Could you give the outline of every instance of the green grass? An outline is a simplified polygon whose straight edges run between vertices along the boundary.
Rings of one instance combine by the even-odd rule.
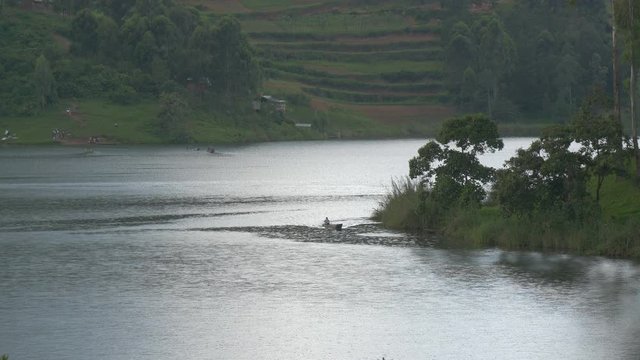
[[[278,32],[278,31],[290,33],[311,33],[320,35],[351,34],[364,34],[397,31],[402,30],[410,26],[410,22],[403,16],[392,14],[340,14],[322,13],[302,16],[291,16],[285,15],[273,20],[251,19],[243,20],[242,25],[244,30],[248,32]]]
[[[326,115],[329,120],[329,129],[336,137],[343,138],[375,138],[382,137],[403,136],[400,132],[403,129],[375,122],[368,118],[354,111],[337,107],[329,110]]]
[[[290,104],[284,120],[278,118],[275,114],[266,113],[254,114],[248,106],[231,112],[211,110],[195,109],[190,112],[187,123],[188,131],[194,141],[200,143],[235,143],[282,140],[302,140],[332,138],[373,138],[406,136],[403,128],[391,126],[376,122],[352,110],[334,106],[322,111],[313,110],[308,104]],[[53,108],[31,117],[0,117],[0,130],[7,128],[19,138],[12,143],[29,144],[53,144],[51,137],[53,128],[70,132],[71,136],[66,139],[79,144],[85,144],[90,136],[100,136],[111,142],[122,143],[163,143],[165,139],[151,129],[159,110],[158,102],[150,100],[134,105],[125,106],[112,104],[104,100],[94,99],[90,100],[69,102],[63,100]],[[314,128],[296,128],[293,123],[317,123],[322,120],[326,122],[325,132],[321,132]],[[272,93],[279,97],[300,96],[296,89],[288,90],[280,88]],[[73,117],[67,115],[65,109],[70,106],[74,109]]]
[[[342,62],[320,61],[291,61],[287,63],[291,65],[301,66],[308,69],[328,72],[334,74],[374,75],[378,75],[386,73],[393,73],[401,71],[423,72],[442,71],[442,63],[439,61],[411,61],[396,60],[375,63],[361,62]]]
[[[251,111],[238,111],[232,114],[222,113],[212,114],[208,112],[197,111],[190,114],[190,133],[194,141],[198,143],[238,143],[262,141],[319,139],[322,135],[310,129],[295,128],[290,121],[284,121],[276,114],[265,112],[256,114]],[[285,117],[289,119],[289,113]]]
[[[491,247],[497,247],[510,250],[526,250],[560,252],[566,252],[587,255],[600,255],[612,257],[640,258],[640,237],[637,230],[640,223],[640,219],[636,216],[626,218],[613,223],[608,221],[606,217],[585,222],[565,222],[559,223],[553,219],[542,217],[529,218],[525,217],[503,217],[498,207],[487,207],[479,209],[459,209],[449,214],[442,230],[444,237],[443,245],[448,246],[480,248]]]
[[[250,33],[260,33],[265,32],[269,33],[278,32],[282,32],[283,30],[278,23],[269,20],[259,19],[254,19],[250,20],[242,20],[242,27],[243,31]]]
[[[336,52],[355,52],[368,53],[375,56],[372,52],[409,50],[422,51],[437,49],[441,49],[441,45],[439,39],[435,38],[430,40],[419,40],[409,41],[405,40],[399,41],[381,41],[378,43],[364,43],[350,42],[344,39],[339,39],[335,41],[279,41],[254,41],[253,46],[259,49],[269,50],[274,49],[280,51],[299,51],[306,50]]]
[[[259,53],[264,59],[279,60],[285,60],[289,59],[322,61],[343,62],[377,63],[387,61],[430,61],[439,60],[442,56],[442,52],[439,48],[421,49],[409,49],[371,52],[345,52],[339,51],[305,50],[296,51],[272,49],[262,49]]]
[[[600,203],[604,215],[613,219],[622,220],[633,218],[640,218],[640,188],[629,179],[613,176],[606,178],[603,184],[600,195]],[[592,192],[595,192],[595,185],[591,183]]]
[[[317,1],[275,0],[264,1],[262,0],[242,0],[241,2],[244,6],[257,12],[274,11],[285,10],[293,8],[303,8],[322,4],[328,1]]]
[[[117,140],[130,143],[138,141],[146,143],[158,141],[157,137],[149,134],[149,123],[155,119],[160,108],[156,102],[146,102],[132,106],[126,106],[110,104],[100,101],[88,101],[83,106],[84,110],[80,109],[81,113],[86,114],[86,128],[79,133],[88,135],[93,134],[110,133]],[[117,123],[118,127],[113,126]]]
[[[355,92],[334,90],[325,88],[313,87],[305,87],[301,90],[308,94],[346,103],[367,104],[377,104],[394,105],[402,104],[406,105],[429,104],[436,105],[445,102],[447,98],[447,93],[418,94],[412,95],[373,93]]]
[[[357,81],[372,83],[390,83],[399,84],[414,83],[418,81],[431,82],[436,81],[441,82],[443,75],[441,70],[434,70],[421,72],[410,70],[401,70],[385,73],[355,74],[336,74],[321,70],[306,68],[302,65],[290,64],[282,62],[275,62],[267,61],[262,63],[263,68],[268,71],[275,70],[279,72],[324,79],[328,81],[350,79]]]
[[[53,129],[63,129],[69,131],[73,138],[87,138],[91,136],[105,136],[118,142],[129,143],[156,143],[162,140],[148,132],[148,124],[156,117],[159,108],[156,102],[151,101],[129,106],[114,105],[102,100],[91,100],[73,101],[73,105],[68,101],[63,100],[55,106],[35,116],[29,117],[6,117],[0,118],[0,128],[8,128],[17,135],[19,143],[43,144],[52,143],[51,134]],[[68,107],[73,107],[77,113],[72,117],[68,116],[64,110]]]
[[[333,89],[351,91],[359,91],[367,93],[395,93],[399,95],[433,93],[442,90],[443,86],[441,81],[437,80],[433,80],[429,82],[415,82],[396,84],[397,83],[375,82],[369,82],[359,81],[347,78],[331,78],[308,75],[303,75],[270,69],[267,72],[271,78],[278,79],[295,81],[310,86],[318,86]]]

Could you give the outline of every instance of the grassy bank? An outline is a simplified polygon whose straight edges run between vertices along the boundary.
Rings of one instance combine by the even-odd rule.
[[[367,104],[357,106],[337,106],[331,102],[319,103],[290,104],[285,118],[277,118],[274,114],[258,115],[249,110],[231,112],[195,110],[191,111],[187,123],[188,131],[193,143],[233,143],[292,140],[345,139],[381,139],[385,138],[430,137],[434,135],[441,120],[451,114],[445,111],[438,115],[435,109],[431,117],[423,119],[420,113],[423,105],[417,105],[414,113],[409,106],[400,106],[396,112],[392,107]],[[52,130],[58,129],[70,134],[62,143],[82,144],[91,136],[101,137],[106,143],[135,144],[151,144],[166,143],[170,141],[154,129],[154,123],[159,111],[159,103],[151,99],[132,105],[118,105],[99,99],[64,101],[34,116],[22,116],[0,117],[0,130],[8,129],[19,138],[9,142],[15,144],[52,144]],[[533,136],[539,134],[539,127],[504,124],[504,133],[516,136]],[[388,112],[395,112],[394,120],[387,120]],[[310,124],[312,127],[296,127],[295,123]],[[287,92],[273,92],[286,98]],[[68,108],[72,109],[71,113],[65,112]]]
[[[52,131],[56,128],[69,134],[66,139],[85,139],[91,136],[103,136],[120,143],[159,143],[163,140],[151,132],[150,127],[151,122],[158,112],[159,107],[156,101],[147,101],[136,105],[126,106],[111,104],[105,101],[97,100],[84,100],[80,101],[61,101],[56,105],[34,116],[22,117],[6,117],[0,118],[0,128],[8,129],[18,137],[13,143],[28,144],[45,144],[52,143]]]
[[[527,250],[561,252],[589,255],[640,259],[640,189],[631,180],[612,176],[606,179],[602,189],[600,206],[601,210],[597,217],[590,221],[576,222],[557,221],[553,216],[539,217],[505,217],[497,206],[488,206],[476,209],[465,209],[455,208],[435,219],[427,216],[430,212],[422,209],[421,191],[418,185],[408,179],[394,182],[390,191],[373,215],[375,219],[382,222],[385,227],[412,232],[421,232],[427,230],[434,230],[442,234],[442,245],[449,247],[484,248],[489,247],[497,247],[508,250]]]
[[[313,140],[333,138],[344,138],[349,139],[403,137],[428,134],[430,126],[420,128],[398,124],[379,122],[347,108],[328,105],[316,110],[307,102],[303,101],[299,104],[290,104],[284,116],[268,111],[256,113],[245,104],[223,111],[215,105],[213,109],[196,108],[189,111],[186,122],[187,132],[193,143],[234,143],[287,140]],[[61,101],[56,105],[36,115],[29,116],[0,117],[0,130],[8,129],[18,137],[9,143],[20,144],[53,144],[52,131],[57,129],[67,134],[61,143],[74,144],[85,144],[90,137],[100,137],[104,143],[137,144],[166,143],[172,141],[158,131],[155,124],[160,107],[156,99],[151,99],[132,105],[117,105],[101,99],[87,99],[89,100]],[[308,123],[309,127],[295,125]]]

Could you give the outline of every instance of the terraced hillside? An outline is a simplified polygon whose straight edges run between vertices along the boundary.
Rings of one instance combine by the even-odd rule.
[[[447,96],[442,83],[442,45],[438,34],[441,14],[439,1],[429,0],[372,1],[288,0],[261,1],[257,0],[184,0],[193,5],[217,13],[233,14],[240,20],[258,53],[265,72],[264,92],[287,99],[289,103],[288,116],[298,122],[339,121],[359,122],[364,127],[371,123],[393,129],[389,135],[405,135],[430,133],[435,123],[453,114],[453,108],[447,104]]]

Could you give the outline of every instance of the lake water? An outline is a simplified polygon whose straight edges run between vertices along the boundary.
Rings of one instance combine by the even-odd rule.
[[[219,147],[215,154],[178,147],[99,147],[88,153],[79,147],[0,147],[0,351],[15,359],[476,359],[639,359],[640,351],[640,266],[630,261],[521,252],[449,250],[426,245],[410,236],[383,230],[367,219],[393,179],[408,174],[408,160],[425,141],[402,140],[394,141],[295,142]],[[531,139],[506,139],[504,152],[484,156],[483,162],[499,167],[518,147],[527,146]],[[342,232],[324,230],[319,226],[325,216],[346,226]]]

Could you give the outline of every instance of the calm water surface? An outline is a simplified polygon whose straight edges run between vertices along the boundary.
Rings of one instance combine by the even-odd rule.
[[[640,266],[629,261],[517,252],[448,250],[417,243],[411,236],[384,231],[367,219],[393,179],[408,174],[407,161],[425,141],[380,141],[280,143],[218,148],[216,154],[176,147],[98,147],[91,153],[68,147],[0,147],[0,354],[8,353],[12,359],[382,359],[562,359],[640,359]],[[526,146],[531,139],[507,139],[504,152],[485,156],[483,162],[497,167],[519,147]],[[325,216],[346,226],[342,233],[326,231],[318,226]]]

